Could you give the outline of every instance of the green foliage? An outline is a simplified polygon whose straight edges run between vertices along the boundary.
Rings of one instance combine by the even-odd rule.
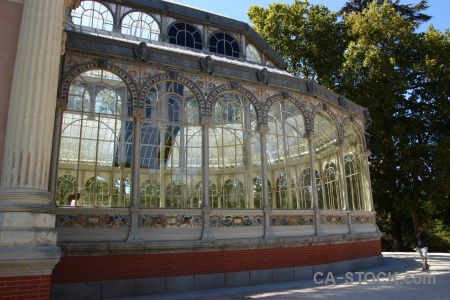
[[[450,141],[448,133],[450,126],[450,34],[449,29],[442,33],[431,26],[426,33],[416,33],[417,26],[431,18],[421,12],[428,7],[427,1],[422,0],[417,5],[401,4],[397,1],[363,0],[348,1],[338,14],[330,11],[322,5],[312,6],[306,1],[295,0],[292,5],[273,3],[266,9],[256,6],[250,7],[248,14],[255,28],[287,61],[287,71],[304,78],[314,78],[321,84],[341,94],[369,109],[373,123],[366,129],[368,149],[373,153],[369,157],[374,203],[378,214],[377,221],[383,235],[382,241],[384,250],[412,250],[414,229],[419,221],[427,225],[432,251],[448,251],[450,232],[445,230],[450,224],[450,205],[449,201],[450,179],[449,157]]]

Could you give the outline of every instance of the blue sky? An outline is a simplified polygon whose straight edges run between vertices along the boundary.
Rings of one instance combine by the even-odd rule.
[[[222,15],[241,21],[248,23],[250,23],[246,14],[248,9],[252,5],[257,5],[267,8],[268,4],[276,2],[292,4],[294,0],[287,1],[281,0],[169,0],[171,1],[195,7]],[[450,28],[450,0],[428,0],[429,8],[424,12],[433,17],[429,23],[432,23],[435,28],[443,32],[446,28]],[[323,4],[328,7],[331,11],[338,11],[348,1],[344,0],[309,0],[309,4]],[[417,4],[420,0],[402,0],[401,3],[408,4]],[[420,27],[418,31],[426,31],[429,25],[428,23]]]

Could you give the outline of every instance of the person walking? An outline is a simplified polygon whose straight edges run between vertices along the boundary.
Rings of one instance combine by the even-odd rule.
[[[422,271],[429,270],[429,266],[427,263],[428,249],[427,234],[424,230],[423,226],[419,225],[417,231],[415,239],[415,245],[418,250],[421,257],[423,261],[423,264]]]

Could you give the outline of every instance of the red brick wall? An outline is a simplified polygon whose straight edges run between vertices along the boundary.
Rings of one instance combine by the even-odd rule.
[[[343,244],[302,247],[225,251],[177,253],[125,255],[95,256],[82,256],[62,257],[59,263],[55,266],[52,276],[52,284],[119,280],[145,278],[168,277],[204,274],[235,272],[250,270],[258,270],[324,264],[381,255],[381,242],[377,241],[371,241]]]
[[[6,277],[0,277],[0,299],[8,300],[31,299],[50,299],[50,287],[51,275],[36,275],[34,276],[28,276]]]

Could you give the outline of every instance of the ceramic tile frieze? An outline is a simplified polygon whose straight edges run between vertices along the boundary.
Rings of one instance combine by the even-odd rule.
[[[372,216],[351,216],[351,223],[354,224],[362,225],[369,224],[374,224],[374,217]]]
[[[211,215],[210,218],[210,227],[216,228],[219,227],[255,227],[264,226],[264,220],[262,215]]]
[[[159,228],[182,227],[201,227],[203,224],[203,219],[201,215],[192,215],[170,214],[162,214],[154,215],[148,214],[146,215],[139,215],[138,220],[138,227],[145,228]]]
[[[315,221],[314,215],[310,214],[312,215],[270,215],[270,226],[293,226],[310,225],[314,225]]]
[[[131,227],[130,216],[128,215],[112,214],[114,215],[106,214],[61,214],[56,216],[56,227],[65,228],[127,228]]]
[[[343,225],[347,224],[347,221],[346,216],[336,215],[322,215],[320,216],[321,222],[321,224],[328,225]]]

